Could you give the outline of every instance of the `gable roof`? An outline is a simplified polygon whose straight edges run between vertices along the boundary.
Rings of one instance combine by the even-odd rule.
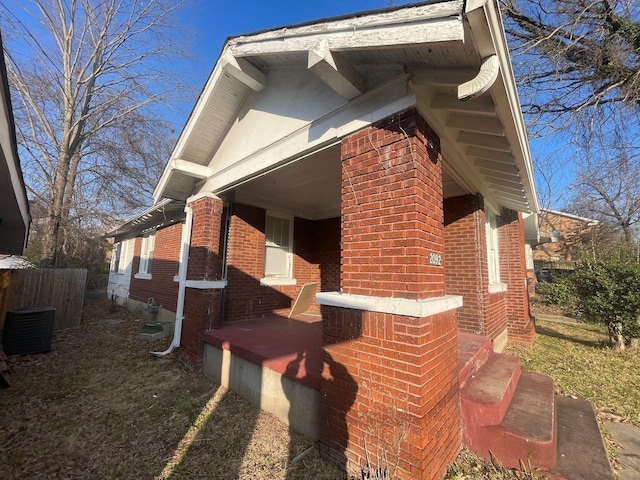
[[[353,131],[410,106],[416,106],[440,135],[448,176],[471,192],[482,192],[486,200],[497,209],[503,206],[526,212],[538,211],[528,143],[499,12],[495,0],[477,1],[448,0],[422,3],[344,16],[229,38],[182,132],[154,193],[154,199],[169,198],[184,200],[204,181],[214,193],[228,189],[275,165],[269,156],[281,155],[277,162],[293,162],[314,150],[326,148]],[[233,165],[218,168],[210,163],[248,98],[258,95],[268,87],[270,72],[284,68],[308,69],[346,100],[346,104],[322,118],[311,118],[308,125],[236,161]],[[360,105],[371,105],[393,87],[398,92],[387,104],[368,109],[363,107],[353,119],[339,113]],[[282,148],[283,143],[292,141],[292,137],[311,138],[310,131],[321,124],[323,134],[295,148]],[[377,81],[369,70],[388,68],[387,81]]]

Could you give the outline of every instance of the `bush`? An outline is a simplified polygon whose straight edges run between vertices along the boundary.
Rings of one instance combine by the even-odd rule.
[[[640,263],[635,246],[622,245],[611,249],[604,249],[596,253],[582,254],[573,275],[567,278],[571,292],[573,308],[578,318],[588,323],[602,324],[606,326],[614,347],[621,349],[633,339],[640,337],[640,325],[637,321],[640,317]]]

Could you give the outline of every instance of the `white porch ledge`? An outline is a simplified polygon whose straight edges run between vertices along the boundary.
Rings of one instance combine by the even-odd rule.
[[[269,277],[260,278],[260,286],[293,286],[297,285],[297,280],[294,278]]]
[[[205,290],[214,289],[222,289],[226,288],[227,284],[227,280],[218,280],[214,281],[200,280],[187,280],[185,283],[186,288],[199,289]],[[179,277],[174,275],[174,282],[179,282]]]
[[[422,318],[458,308],[463,305],[463,297],[458,295],[446,295],[441,297],[413,300],[415,299],[390,298],[348,294],[337,292],[322,292],[316,294],[316,303],[323,305],[386,313]]]

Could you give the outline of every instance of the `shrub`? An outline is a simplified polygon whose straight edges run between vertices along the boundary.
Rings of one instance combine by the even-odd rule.
[[[564,280],[569,282],[574,310],[578,318],[588,323],[604,324],[607,328],[614,348],[623,349],[631,340],[640,337],[640,326],[638,322],[640,315],[640,263],[635,246],[622,245],[614,248],[582,254],[573,275]]]

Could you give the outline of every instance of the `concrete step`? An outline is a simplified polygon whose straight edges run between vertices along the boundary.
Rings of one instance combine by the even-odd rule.
[[[491,354],[485,363],[475,374],[470,377],[460,392],[463,427],[467,425],[483,426],[498,425],[502,422],[514,395],[521,372],[521,364],[518,357],[500,354]]]
[[[508,468],[516,468],[552,470],[556,464],[557,429],[554,387],[553,380],[547,376],[526,372],[522,372],[515,392],[503,420],[499,425],[489,426],[468,425],[462,434],[469,449],[488,459],[493,455],[500,464]]]
[[[593,409],[590,403],[583,399],[563,396],[556,396],[558,427],[557,449],[558,453],[556,469],[550,477],[568,480],[614,480],[614,476]],[[621,480],[625,478],[624,474],[620,476]],[[628,478],[639,478],[636,476],[629,476]]]
[[[463,387],[471,376],[475,374],[482,366],[493,352],[493,340],[489,337],[461,332],[458,332],[458,374],[460,387]]]

